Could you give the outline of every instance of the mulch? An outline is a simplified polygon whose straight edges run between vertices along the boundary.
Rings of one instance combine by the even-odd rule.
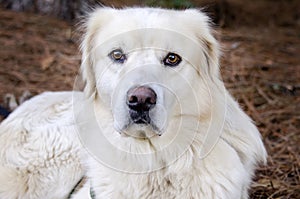
[[[300,112],[300,61],[299,57],[300,47],[300,28],[293,26],[282,27],[270,26],[262,27],[244,27],[219,29],[217,37],[221,42],[223,50],[221,65],[222,76],[227,88],[238,101],[246,112],[253,118],[261,133],[269,155],[267,165],[259,167],[251,192],[251,198],[257,199],[294,198],[300,198]],[[9,92],[19,97],[26,89],[34,95],[46,91],[71,90],[78,71],[81,57],[78,48],[78,37],[74,36],[72,25],[53,18],[31,14],[8,11],[0,9],[0,104],[5,107],[5,102],[2,98]]]
[[[262,166],[257,173],[256,181],[251,192],[251,198],[300,198],[300,131],[300,61],[298,55],[300,51],[300,33],[299,29],[290,28],[266,27],[268,28],[254,29],[244,28],[237,30],[222,30],[221,40],[225,50],[223,56],[221,69],[226,86],[239,102],[245,111],[252,117],[259,129],[262,135],[269,155],[267,166]]]

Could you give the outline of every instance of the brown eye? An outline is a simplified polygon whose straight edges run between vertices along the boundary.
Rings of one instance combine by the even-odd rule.
[[[120,63],[124,63],[125,59],[126,61],[126,56],[121,49],[115,49],[117,50],[113,50],[109,55],[113,61]]]
[[[174,53],[168,53],[168,54],[164,59],[163,61],[164,65],[173,67],[178,65],[181,61],[181,57],[178,55]]]

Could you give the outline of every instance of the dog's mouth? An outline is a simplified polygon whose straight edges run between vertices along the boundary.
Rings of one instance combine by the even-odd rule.
[[[138,124],[142,124],[149,125],[151,123],[151,119],[149,115],[149,112],[148,111],[144,112],[146,111],[137,111],[129,110],[129,115],[133,123]]]
[[[120,133],[129,136],[140,139],[144,139],[153,137],[154,136],[161,136],[162,132],[153,121],[150,116],[148,112],[134,111],[130,110],[128,111],[128,115],[129,119],[127,124],[123,127]]]

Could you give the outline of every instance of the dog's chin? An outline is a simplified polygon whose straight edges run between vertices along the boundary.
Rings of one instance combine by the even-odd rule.
[[[130,122],[117,130],[122,136],[129,136],[138,139],[150,139],[153,137],[157,136],[161,136],[162,133],[157,126],[154,125],[156,124],[140,123],[135,123],[131,121],[132,122]]]

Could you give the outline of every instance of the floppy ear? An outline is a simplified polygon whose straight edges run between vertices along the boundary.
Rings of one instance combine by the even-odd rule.
[[[208,72],[210,76],[210,77],[214,78],[215,77],[219,78],[220,74],[219,69],[219,53],[220,55],[219,45],[215,38],[213,36],[212,37],[211,30],[207,36],[206,34],[202,41],[206,49],[205,54],[206,59],[208,67]]]
[[[80,67],[83,80],[85,84],[84,90],[85,94],[89,97],[94,93],[96,88],[94,87],[96,86],[95,77],[93,73],[93,67],[94,63],[93,59],[91,55],[93,47],[92,48],[93,39],[98,29],[99,27],[100,29],[100,24],[95,24],[95,20],[93,20],[93,15],[89,15],[86,22],[84,23],[83,24],[81,28],[83,28],[85,32],[80,46],[82,53],[81,67]]]
[[[216,77],[219,78],[219,61],[220,53],[219,44],[213,35],[213,30],[211,26],[211,21],[209,17],[199,10],[195,9],[187,9],[189,10],[185,10],[186,14],[190,15],[188,19],[193,19],[192,21],[190,20],[189,23],[191,27],[195,33],[201,46],[205,49],[204,52],[208,68],[207,67],[207,72],[209,76],[213,79]]]
[[[111,13],[113,9],[111,8],[99,8],[95,10],[91,13],[91,14],[87,16],[86,20],[83,24],[81,28],[84,30],[84,33],[80,47],[82,54],[82,58],[81,67],[80,67],[83,80],[85,83],[84,93],[89,97],[93,95],[96,91],[96,81],[94,73],[94,68],[95,62],[93,54],[94,54],[95,44],[95,39],[97,34],[101,29],[105,22],[105,20],[108,20]]]
[[[198,18],[202,18],[201,22],[198,23],[201,25],[196,28],[197,37],[202,45],[205,49],[204,53],[207,60],[208,69],[208,73],[214,83],[212,86],[216,86],[218,89],[212,94],[216,100],[213,100],[219,104],[219,108],[217,104],[212,107],[216,114],[211,117],[217,118],[218,117],[224,120],[223,133],[219,136],[235,149],[248,172],[253,175],[254,167],[258,162],[266,163],[267,152],[262,141],[261,136],[257,128],[253,123],[249,116],[242,110],[238,104],[228,92],[220,79],[219,64],[220,51],[218,42],[213,36],[212,29],[210,26],[209,18],[199,11],[193,10],[194,14],[198,13]],[[226,110],[223,118],[219,115],[224,110]]]

